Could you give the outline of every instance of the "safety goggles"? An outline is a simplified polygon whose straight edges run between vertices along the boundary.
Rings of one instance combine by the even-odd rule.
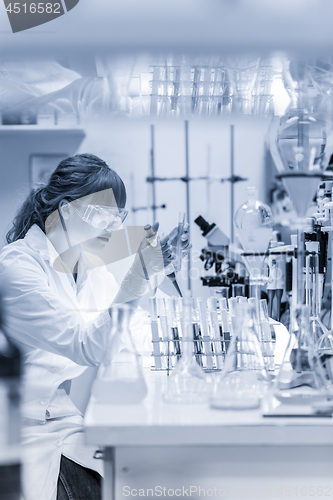
[[[127,210],[115,207],[102,206],[96,205],[88,205],[83,215],[80,214],[83,220],[92,226],[99,229],[108,230],[115,230],[119,228],[126,218],[128,214]]]

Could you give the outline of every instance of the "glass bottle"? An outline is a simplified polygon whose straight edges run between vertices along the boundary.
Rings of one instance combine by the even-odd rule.
[[[255,330],[254,322],[255,316],[255,309],[248,303],[238,303],[236,307],[238,313],[233,318],[233,333],[228,351],[225,360],[223,369],[218,379],[211,402],[211,407],[219,409],[247,409],[259,407],[261,401],[270,385],[269,377],[267,373],[259,342]]]
[[[206,402],[207,398],[206,393],[206,384],[205,375],[202,369],[197,362],[194,356],[194,347],[192,331],[191,310],[191,300],[190,291],[184,295],[183,304],[182,346],[182,357],[177,362],[169,378],[167,387],[164,396],[165,401],[171,403],[177,403],[194,404]]]
[[[147,394],[147,388],[137,354],[133,342],[130,329],[130,318],[133,311],[128,305],[116,305],[111,308],[112,328],[104,358],[100,366],[92,391],[98,402],[106,404],[136,404],[141,402]]]
[[[310,321],[309,308],[304,305],[295,307],[292,317],[290,338],[283,359],[280,370],[276,379],[274,394],[277,399],[285,403],[292,403],[297,404],[308,403],[326,396],[329,390],[329,383],[320,359],[320,354],[312,336]]]

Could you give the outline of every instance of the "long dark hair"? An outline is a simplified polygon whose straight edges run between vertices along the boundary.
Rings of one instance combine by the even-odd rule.
[[[58,210],[60,202],[65,199],[69,202],[73,201],[79,198],[111,188],[118,207],[124,207],[126,202],[126,190],[123,181],[116,172],[109,168],[105,162],[96,156],[91,154],[79,154],[63,160],[53,172],[47,185],[33,189],[31,191],[14,219],[12,227],[8,232],[6,236],[7,243],[11,243],[19,239],[23,239],[32,225],[37,224],[44,233],[45,231],[45,222],[49,216]]]

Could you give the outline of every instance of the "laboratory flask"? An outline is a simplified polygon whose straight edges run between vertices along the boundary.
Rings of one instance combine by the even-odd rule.
[[[317,347],[321,362],[327,378],[330,382],[331,386],[333,385],[333,336],[330,330],[325,333],[317,341]]]
[[[312,336],[312,334],[309,311],[309,307],[305,305],[301,305],[294,308],[291,318],[291,331],[289,339],[280,369],[275,382],[274,394],[277,399],[285,403],[295,404],[310,403],[318,399],[325,398],[329,393],[329,383],[320,359],[318,348]]]
[[[0,414],[0,499],[20,500],[20,491],[20,393],[21,371],[21,355],[17,347],[13,345],[6,335],[2,327],[2,312],[0,309]]]
[[[182,356],[177,362],[169,378],[166,390],[164,394],[164,400],[169,403],[178,403],[193,404],[202,403],[207,401],[206,388],[206,382],[205,375],[202,368],[198,363],[194,355],[194,348],[192,324],[191,311],[191,297],[190,292],[186,292],[183,301],[183,313],[182,336],[181,345],[182,343]]]
[[[130,320],[134,312],[128,305],[116,305],[111,308],[112,327],[103,360],[98,371],[97,377],[94,383],[92,392],[99,403],[114,404],[136,404],[141,402],[147,394],[147,388],[137,353],[135,349],[131,334],[130,325]]]
[[[245,253],[244,260],[250,274],[250,279],[260,278],[262,273],[262,264],[269,245],[273,229],[273,216],[270,207],[258,200],[258,194],[257,189],[253,187],[247,188],[248,200],[237,211],[234,218],[237,233],[242,246]]]
[[[236,213],[234,219],[238,236],[244,251],[242,255],[250,276],[251,294],[255,299],[256,322],[258,330],[258,339],[262,340],[261,324],[260,319],[260,297],[261,295],[260,286],[268,282],[268,278],[264,264],[270,240],[272,236],[274,219],[270,207],[258,200],[258,194],[257,189],[253,187],[247,187],[248,201],[239,208]]]
[[[233,318],[233,334],[225,360],[223,369],[221,373],[218,377],[214,389],[214,393],[211,399],[211,407],[219,409],[247,409],[259,407],[261,401],[270,385],[270,380],[265,365],[259,342],[255,330],[255,308],[249,303],[240,302],[236,304],[237,313]]]

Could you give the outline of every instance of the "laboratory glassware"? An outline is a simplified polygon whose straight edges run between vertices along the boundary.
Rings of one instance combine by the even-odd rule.
[[[182,330],[182,357],[177,362],[168,380],[168,384],[164,396],[164,400],[169,403],[175,403],[194,404],[206,402],[207,398],[205,390],[206,386],[205,374],[202,369],[194,358],[193,347],[192,322],[191,317],[191,299],[190,292],[187,292],[183,300],[183,312],[182,317],[183,321]]]
[[[248,201],[237,210],[235,215],[234,220],[238,236],[246,255],[245,262],[252,279],[261,278],[261,274],[263,255],[267,250],[273,229],[273,216],[270,207],[258,200],[258,194],[257,189],[253,187],[247,188]]]
[[[313,242],[306,242],[306,249],[309,255],[306,255],[305,280],[305,304],[309,307],[310,315],[310,324],[312,335],[314,342],[318,341],[323,334],[327,333],[327,329],[320,320],[320,296],[322,292],[322,285],[320,281],[319,264],[319,242],[315,241]]]
[[[202,361],[203,353],[203,347],[201,337],[199,314],[197,306],[197,302],[195,298],[191,298],[191,318],[193,331],[194,347],[195,356],[197,363],[198,361],[199,366],[203,367],[203,359]]]
[[[147,396],[147,388],[137,353],[135,349],[131,334],[130,325],[130,319],[134,311],[127,305],[116,305],[111,308],[112,327],[106,348],[105,354],[98,371],[96,379],[93,386],[92,392],[99,403],[112,404],[138,404]]]
[[[284,64],[283,73],[283,79],[285,86],[291,97],[291,104],[285,115],[281,117],[280,124],[277,129],[271,129],[269,136],[271,153],[279,173],[278,178],[282,180],[297,213],[297,217],[292,222],[292,227],[297,230],[297,282],[293,286],[293,300],[299,305],[305,303],[304,289],[303,270],[305,255],[304,231],[307,230],[306,214],[331,155],[331,147],[328,137],[327,124],[314,113],[310,103],[311,79],[311,70],[307,61],[299,60]]]
[[[222,368],[223,364],[224,349],[223,338],[219,323],[218,318],[218,307],[217,309],[218,302],[215,297],[211,297],[207,300],[210,322],[211,336],[213,340],[213,344],[214,348],[216,363],[216,367],[219,371]]]
[[[153,247],[156,243],[153,241],[157,233],[155,229],[149,224],[148,224],[143,227],[146,232],[146,238],[142,240],[138,250],[138,254],[140,258],[144,274],[147,281],[149,280],[149,277],[142,254],[142,250],[148,245],[148,240],[152,241]],[[174,286],[179,296],[182,297],[182,293],[178,284],[176,277],[174,264],[170,263],[165,270],[166,276],[170,279]],[[179,255],[180,263],[181,268],[181,238],[183,231],[184,223],[181,228],[178,227],[178,235],[177,239],[176,252],[179,252],[178,248],[180,248],[180,256]]]
[[[181,346],[180,342],[181,330],[180,320],[181,314],[181,300],[171,297],[167,298],[164,298],[166,314],[167,318],[168,329],[171,335],[174,347],[174,351],[176,355],[176,359],[179,360],[181,356]]]
[[[269,320],[267,303],[266,299],[260,299],[260,317],[261,339],[261,346],[264,359],[267,371],[275,371],[274,355],[274,351],[275,347],[274,342],[272,336],[272,328]]]
[[[319,352],[312,336],[310,325],[309,307],[304,305],[298,305],[292,310],[291,325],[291,331],[288,344],[283,359],[280,370],[276,378],[274,394],[278,400],[288,404],[295,404],[310,403],[315,400],[327,397],[329,390],[329,383],[321,362]]]
[[[202,298],[198,298],[197,301],[198,306],[201,335],[204,350],[205,358],[205,368],[209,371],[213,369],[213,355],[211,339],[208,323],[208,315],[207,308],[206,299]]]
[[[152,337],[153,349],[153,353],[155,364],[154,366],[156,370],[162,370],[162,355],[160,346],[161,346],[159,331],[158,319],[157,306],[156,298],[152,296],[149,300],[150,306],[150,313],[151,327]]]
[[[175,252],[174,261],[168,266],[166,270],[166,274],[173,284],[179,296],[182,297],[182,293],[176,278],[176,274],[180,271],[182,263],[182,238],[184,230],[185,218],[185,213],[180,211],[179,216],[179,220],[177,228],[177,240]]]
[[[332,331],[328,331],[320,337],[317,342],[317,347],[319,356],[326,376],[332,386],[333,386],[333,336],[331,332]]]
[[[179,215],[179,219],[177,229],[177,242],[175,252],[175,258],[173,262],[174,269],[177,274],[180,271],[182,262],[182,236],[184,232],[185,218],[185,213],[180,211]]]
[[[227,70],[234,94],[233,97],[233,111],[243,114],[252,114],[252,95],[257,78],[259,63],[259,58],[234,58],[227,61]]]
[[[261,350],[255,330],[255,310],[250,303],[241,303],[235,305],[235,315],[233,318],[233,333],[228,351],[225,358],[223,370],[218,377],[210,403],[213,408],[222,409],[248,409],[258,407],[270,385],[270,380],[265,365]]]
[[[219,318],[220,322],[220,334],[223,339],[224,343],[224,352],[227,353],[228,351],[229,346],[231,338],[231,329],[230,325],[231,321],[229,318],[227,306],[227,300],[226,298],[222,298],[218,300],[219,306],[219,310],[220,314]]]
[[[258,200],[258,195],[255,187],[247,188],[248,196],[248,201],[239,208],[236,213],[234,218],[237,233],[244,251],[243,258],[250,275],[250,284],[252,287],[252,294],[256,299],[256,306],[257,324],[260,325],[260,313],[259,309],[260,291],[260,286],[266,283],[269,279],[265,276],[263,267],[265,257],[267,252],[273,229],[273,216],[270,207]],[[261,339],[260,328],[259,329],[259,340]]]
[[[266,116],[270,114],[274,114],[273,96],[271,93],[271,87],[273,80],[273,67],[268,64],[260,64],[256,81],[253,92],[253,106],[252,113],[255,115],[259,115]]]

